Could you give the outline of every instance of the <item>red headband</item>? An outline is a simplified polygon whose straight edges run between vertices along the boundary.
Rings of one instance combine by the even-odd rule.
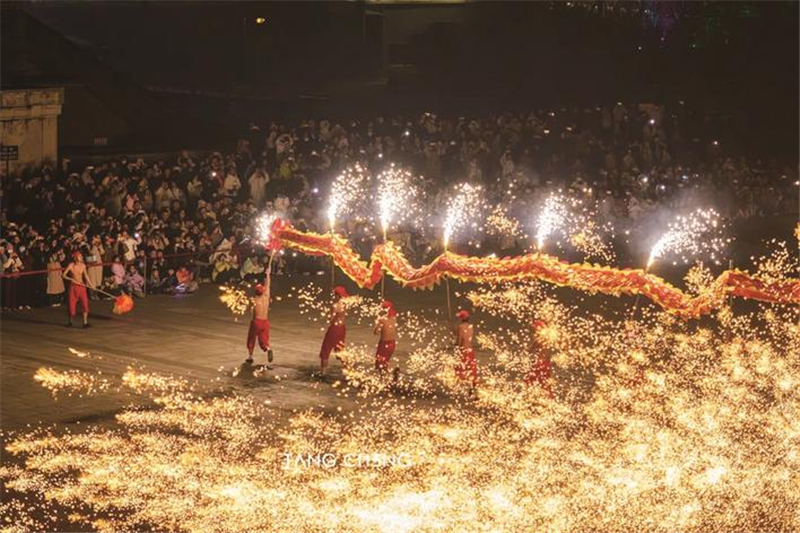
[[[333,290],[334,294],[340,297],[344,298],[349,296],[349,295],[346,290],[343,286],[336,286]]]
[[[470,315],[469,311],[465,310],[461,309],[463,310],[459,310],[456,314],[456,317],[462,320],[466,320],[469,319]]]
[[[387,300],[384,300],[381,305],[381,307],[389,309],[388,310],[388,316],[390,317],[394,317],[398,314],[397,313],[392,302]]]

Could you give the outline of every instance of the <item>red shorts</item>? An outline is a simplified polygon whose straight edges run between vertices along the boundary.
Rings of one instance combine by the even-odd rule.
[[[70,317],[74,317],[76,315],[77,307],[77,303],[80,302],[84,313],[88,313],[89,311],[88,296],[86,287],[78,284],[72,283],[68,294],[68,304]]]
[[[250,353],[254,350],[256,339],[257,339],[262,350],[266,352],[269,347],[269,332],[270,324],[268,319],[259,319],[253,318],[250,323],[247,340],[247,348]]]
[[[390,357],[392,356],[396,346],[396,340],[391,340],[389,341],[380,341],[377,346],[375,357],[375,366],[377,370],[387,370]]]
[[[344,324],[335,324],[330,326],[326,332],[320,352],[320,358],[323,362],[328,360],[332,351],[339,351],[344,348],[346,329]]]
[[[478,374],[477,363],[474,350],[472,349],[465,349],[461,348],[461,360],[456,367],[456,374],[459,380],[470,380],[473,386],[476,384]]]

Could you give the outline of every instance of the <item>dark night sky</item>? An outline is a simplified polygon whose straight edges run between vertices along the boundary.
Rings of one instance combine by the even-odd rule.
[[[694,105],[746,114],[756,132],[774,135],[796,149],[798,105],[798,2],[643,2],[605,4],[637,8],[635,14],[600,16],[598,9],[568,8],[561,2],[485,2],[441,7],[376,6],[353,2],[35,2],[22,4],[25,10],[143,86],[164,90],[204,91],[228,97],[273,98],[286,102],[303,94],[324,95],[342,113],[393,106],[463,105],[475,110],[481,105],[595,105],[619,100],[660,102],[691,101]],[[379,68],[381,36],[369,38],[364,11],[382,13],[387,40],[389,28],[405,25],[404,55],[415,65],[412,78],[395,77],[391,69]],[[437,24],[431,14],[437,9],[457,14],[458,24]],[[265,17],[267,24],[255,25],[255,17]],[[364,87],[375,93],[366,99]]]

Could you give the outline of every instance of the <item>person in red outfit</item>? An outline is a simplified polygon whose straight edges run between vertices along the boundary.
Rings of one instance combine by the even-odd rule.
[[[474,350],[472,345],[473,335],[473,326],[469,321],[470,317],[470,313],[466,310],[461,309],[456,313],[456,317],[461,321],[457,327],[456,336],[456,344],[461,354],[461,359],[459,363],[456,367],[456,374],[459,380],[470,382],[471,391],[474,392],[477,385],[478,369]]]
[[[552,372],[551,363],[548,351],[541,338],[541,331],[547,325],[541,320],[534,320],[531,324],[532,334],[532,338],[530,350],[531,362],[530,370],[524,379],[525,385],[530,386],[537,385],[543,389],[550,398],[554,398],[551,387],[551,380]]]
[[[326,332],[320,351],[320,377],[324,376],[326,370],[328,366],[329,359],[331,352],[340,352],[344,347],[346,332],[345,322],[346,314],[346,306],[344,301],[349,295],[343,286],[336,286],[333,291],[335,299],[331,311],[329,326]]]
[[[83,323],[84,328],[91,327],[88,321],[89,311],[87,288],[95,288],[88,274],[87,268],[81,253],[77,251],[73,253],[73,260],[64,271],[62,275],[64,278],[70,281],[70,288],[68,294],[68,302],[69,316],[67,326],[72,326],[72,321],[77,311],[77,305],[80,301],[82,311]]]
[[[380,375],[384,375],[389,366],[389,360],[393,354],[396,347],[397,313],[391,301],[386,300],[382,302],[382,308],[387,309],[386,314],[378,318],[373,331],[375,335],[380,335],[375,355],[375,367]]]
[[[255,344],[257,339],[261,350],[267,352],[268,363],[273,362],[273,354],[269,342],[270,324],[268,318],[270,299],[270,278],[268,275],[264,285],[259,284],[255,286],[255,291],[256,295],[253,299],[253,315],[250,323],[247,340],[248,357],[245,363],[252,363]]]

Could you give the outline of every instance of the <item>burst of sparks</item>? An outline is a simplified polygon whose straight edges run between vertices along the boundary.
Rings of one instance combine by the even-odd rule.
[[[450,199],[447,205],[444,223],[444,247],[447,248],[453,236],[460,230],[469,225],[477,226],[479,217],[483,210],[485,203],[483,197],[483,188],[479,185],[475,185],[468,183],[462,183],[455,186],[455,193]]]
[[[272,239],[272,230],[274,222],[281,216],[277,213],[273,212],[269,212],[259,215],[255,222],[256,241],[261,245],[265,247],[269,245]]]
[[[230,286],[220,286],[219,288],[222,293],[219,297],[219,300],[226,305],[231,312],[237,318],[245,314],[251,305],[251,298],[249,297],[244,289]]]
[[[405,371],[399,382],[386,383],[374,373],[373,347],[350,341],[341,355],[344,377],[323,388],[329,395],[322,406],[291,411],[283,405],[283,376],[272,375],[270,403],[236,392],[201,393],[188,381],[131,368],[103,389],[86,387],[87,372],[38,371],[39,381],[50,389],[102,395],[111,385],[154,399],[158,408],[127,407],[109,423],[95,424],[75,432],[44,428],[11,436],[0,473],[5,492],[0,507],[1,528],[14,532],[94,528],[100,531],[152,530],[215,531],[586,531],[797,531],[800,527],[800,452],[800,361],[792,355],[800,341],[797,306],[761,305],[722,314],[698,326],[649,308],[642,319],[626,322],[592,310],[590,294],[564,303],[552,287],[532,282],[479,287],[465,295],[473,307],[481,370],[478,394],[470,400],[453,372],[458,360],[449,330],[426,311],[400,310],[398,353],[392,361]],[[536,338],[554,364],[553,399],[522,380],[540,354],[532,352],[531,318],[546,322]],[[304,315],[322,324],[329,305],[321,287],[305,284],[289,293]],[[376,294],[348,298],[348,328],[371,324],[379,309]],[[366,466],[325,468],[301,458],[331,451],[342,454],[364,454]],[[779,280],[787,268],[786,249],[760,263]],[[701,293],[709,278],[699,267],[686,275]],[[382,463],[380,458],[404,455],[411,467]],[[301,459],[287,462],[285,453]]]
[[[391,224],[398,225],[413,217],[413,213],[418,209],[419,190],[413,182],[413,175],[408,171],[392,165],[378,175],[378,205],[379,219],[382,231],[386,232]]]
[[[341,219],[344,216],[352,214],[359,203],[365,195],[366,188],[369,181],[369,176],[365,168],[358,164],[347,168],[333,180],[331,187],[328,206],[326,212],[330,230],[334,230],[336,221]]]
[[[537,231],[536,235],[537,243],[537,248],[542,249],[546,239],[551,234],[564,223],[567,209],[562,195],[551,194],[545,201],[542,209],[537,220]]]
[[[563,234],[569,243],[577,250],[585,254],[587,258],[594,257],[600,258],[610,263],[614,260],[615,256],[612,244],[607,238],[613,236],[614,230],[609,222],[600,220],[596,210],[591,202],[584,198],[566,195],[559,189],[548,195],[542,206],[536,222],[536,242],[538,250],[542,250],[548,239],[558,234]]]
[[[686,216],[678,216],[675,221],[669,224],[665,233],[655,244],[651,250],[646,267],[650,268],[657,260],[670,253],[678,255],[685,263],[702,254],[707,254],[711,260],[718,264],[725,247],[732,240],[723,236],[724,225],[718,213],[713,209],[699,209]]]

